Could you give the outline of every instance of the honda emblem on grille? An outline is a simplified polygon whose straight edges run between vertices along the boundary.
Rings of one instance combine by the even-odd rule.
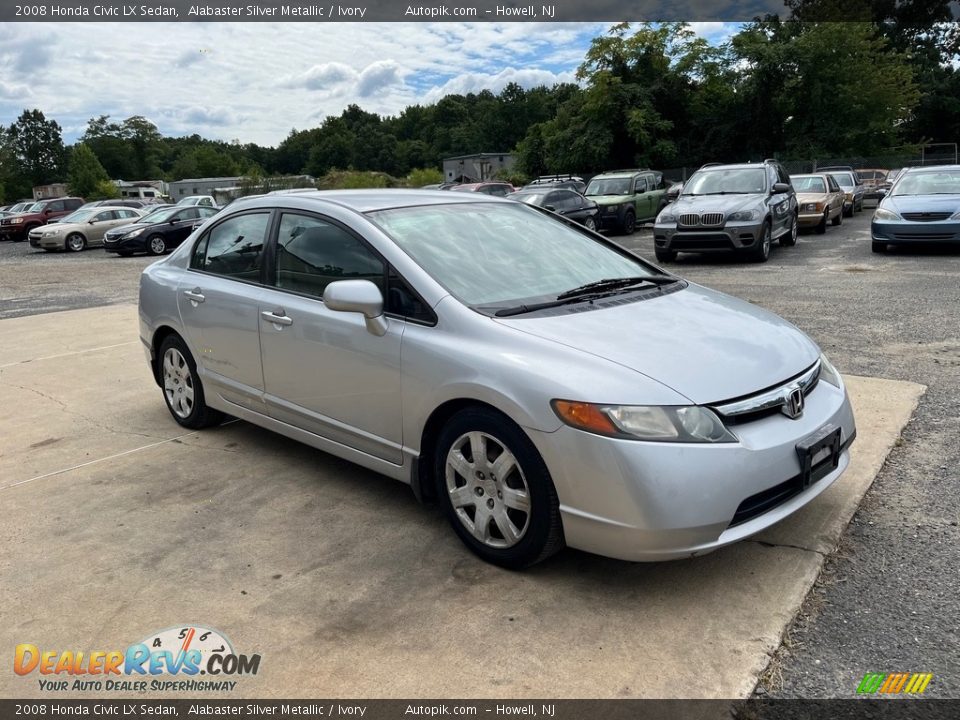
[[[784,401],[780,411],[791,419],[795,419],[802,415],[804,407],[804,396],[801,387],[792,387],[785,392]]]

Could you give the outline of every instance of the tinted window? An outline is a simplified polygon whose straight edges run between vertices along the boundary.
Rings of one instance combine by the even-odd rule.
[[[94,218],[94,222],[100,222],[107,221],[115,219],[115,213],[112,211],[104,211],[97,214]]]
[[[64,201],[62,200],[51,201],[47,206],[46,209],[55,212],[59,212],[65,209]]]
[[[556,205],[555,206],[557,210],[568,211],[576,210],[580,204],[577,195],[569,191],[557,191]]]
[[[191,208],[184,210],[180,211],[176,216],[181,221],[198,219],[200,216],[198,210],[195,208]]]
[[[334,281],[346,279],[368,279],[383,290],[384,264],[362,242],[338,226],[317,218],[285,212],[281,220],[277,243],[275,283],[277,287],[321,298],[327,285]]]
[[[220,275],[257,282],[260,278],[260,268],[264,242],[269,219],[269,213],[257,213],[234,216],[210,229],[196,245],[191,260],[191,268]]]

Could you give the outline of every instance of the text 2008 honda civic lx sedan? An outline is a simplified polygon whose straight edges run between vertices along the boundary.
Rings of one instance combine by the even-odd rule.
[[[856,425],[841,376],[804,333],[772,313],[668,274],[602,237],[545,211],[505,199],[445,192],[386,190],[283,193],[238,200],[191,235],[175,252],[144,270],[140,290],[140,333],[156,381],[176,422],[191,429],[211,426],[230,414],[413,485],[417,497],[438,499],[461,540],[483,559],[508,567],[522,567],[546,558],[565,545],[614,558],[645,562],[698,555],[752,535],[793,513],[826,489],[847,467]]]

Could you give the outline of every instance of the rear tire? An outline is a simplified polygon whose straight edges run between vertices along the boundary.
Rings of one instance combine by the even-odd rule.
[[[887,249],[887,245],[885,243],[874,241],[872,241],[871,247],[872,253],[885,253]]]
[[[751,250],[749,256],[752,261],[760,263],[765,262],[769,259],[770,252],[772,244],[771,239],[771,225],[769,221],[765,221],[764,223],[761,237],[756,244]]]
[[[510,569],[520,569],[541,561],[563,548],[564,541],[557,494],[544,461],[522,429],[503,414],[480,406],[463,409],[447,421],[438,437],[433,465],[438,496],[453,530],[469,549],[485,561]]]
[[[796,244],[799,232],[799,225],[797,216],[795,214],[792,219],[792,223],[788,232],[780,236],[779,242],[782,247],[788,247],[795,246]]]
[[[163,341],[158,352],[157,374],[167,407],[176,422],[182,426],[191,429],[200,429],[220,424],[225,417],[223,413],[206,405],[204,392],[193,357],[182,338],[175,334],[171,334]]]
[[[657,260],[663,262],[671,262],[677,259],[677,251],[669,250],[670,249],[655,248],[655,255]]]

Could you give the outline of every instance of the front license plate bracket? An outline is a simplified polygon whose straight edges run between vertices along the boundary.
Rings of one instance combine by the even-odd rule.
[[[811,435],[805,438],[796,445],[796,449],[801,468],[801,485],[805,489],[837,469],[840,457],[841,435],[841,428],[831,424],[827,424]]]

